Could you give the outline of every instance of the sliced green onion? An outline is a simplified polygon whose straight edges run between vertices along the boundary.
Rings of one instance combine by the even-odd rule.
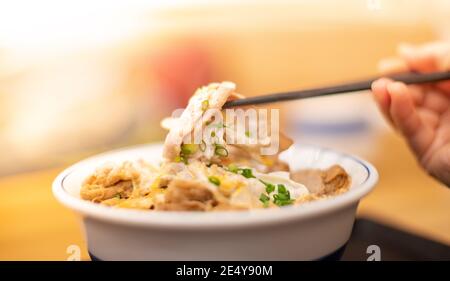
[[[184,156],[193,154],[197,151],[198,147],[196,144],[182,144],[181,147],[181,151]]]
[[[206,149],[206,143],[203,139],[202,141],[199,145],[199,148],[203,153]]]
[[[282,194],[278,193],[278,194],[274,194],[274,196],[273,196],[275,200],[289,200],[290,198],[291,197],[286,194],[280,193]]]
[[[278,193],[273,195],[274,201],[274,203],[278,206],[284,206],[292,204],[294,201],[294,200],[290,198],[290,193],[283,184],[279,184],[278,183],[277,188]]]
[[[214,176],[209,176],[208,178],[209,182],[210,182],[215,185],[218,186],[220,186],[221,182],[220,182],[219,178],[218,178]]]
[[[260,179],[258,180],[266,186],[266,189],[265,189],[268,194],[273,193],[271,192],[275,191],[275,185],[270,183],[268,183]]]
[[[216,145],[214,153],[219,156],[224,157],[228,156],[228,150],[224,147],[221,145]]]
[[[286,188],[283,184],[279,184],[277,185],[278,189],[278,193],[283,194],[289,193],[288,192]]]
[[[235,165],[234,164],[230,164],[228,167],[228,170],[231,172],[239,174],[247,178],[256,178],[253,174],[251,169],[245,168],[239,168]],[[264,181],[260,180],[263,184],[267,185]]]
[[[269,194],[275,190],[275,185],[269,183],[267,184],[266,185],[266,192],[269,193]]]
[[[188,164],[187,158],[185,156],[181,155],[177,156],[176,156],[174,160],[174,161],[178,163],[182,162],[186,164]]]
[[[270,197],[263,193],[261,193],[259,200],[262,202],[264,207],[268,207],[269,206],[270,198]]]
[[[201,105],[201,107],[202,111],[206,111],[209,107],[209,102],[208,100],[204,100]]]
[[[282,207],[280,206],[285,206],[293,204],[294,200],[293,199],[285,200],[275,199],[274,201],[274,205],[275,203],[276,205]]]
[[[230,164],[228,167],[228,171],[232,172],[233,173],[238,173],[239,169],[235,164]]]
[[[243,168],[245,169],[240,169],[240,174],[245,177],[248,178],[255,178],[255,176],[253,174],[251,169]]]

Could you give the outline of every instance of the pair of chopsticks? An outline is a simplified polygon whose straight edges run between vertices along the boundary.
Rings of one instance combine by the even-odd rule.
[[[380,77],[348,83],[325,87],[280,93],[258,96],[226,102],[223,108],[227,108],[239,106],[255,105],[260,104],[279,102],[293,100],[316,97],[359,91],[367,90],[371,89],[371,83]],[[403,82],[406,84],[418,84],[442,81],[445,80],[450,80],[450,71],[444,72],[422,73],[405,73],[388,76],[387,77],[397,81]]]

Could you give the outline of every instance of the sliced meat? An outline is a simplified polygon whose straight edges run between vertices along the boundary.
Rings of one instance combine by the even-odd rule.
[[[96,170],[94,174],[87,178],[84,183],[85,185],[96,184],[100,184],[106,187],[111,186],[120,181],[133,180],[138,179],[140,175],[139,171],[134,168],[132,163],[127,161],[122,164],[117,166],[108,164]]]
[[[322,172],[322,178],[325,188],[323,192],[326,194],[332,194],[336,193],[341,189],[350,187],[349,186],[350,182],[350,178],[349,176],[341,166],[337,165],[333,165],[333,166],[326,170]]]
[[[96,170],[96,172],[85,180],[81,188],[80,195],[82,199],[98,202],[118,196],[121,198],[127,198],[130,196],[133,189],[133,182],[138,182],[140,178],[140,173],[133,166],[131,162],[125,162],[121,165],[117,166],[106,165]]]
[[[83,199],[97,202],[117,196],[120,198],[128,198],[131,194],[133,186],[131,181],[120,181],[115,184],[108,187],[103,187],[105,186],[95,184],[93,185],[83,185],[82,189],[80,190],[80,194]]]
[[[350,177],[340,165],[334,165],[329,168],[325,170],[309,169],[305,170],[301,170],[291,173],[292,180],[296,181],[305,185],[312,194],[319,195],[330,195],[341,192],[340,190],[348,188],[350,183]]]
[[[188,136],[194,129],[197,123],[202,121],[203,119],[207,120],[209,118],[202,118],[206,108],[204,106],[206,101],[207,109],[218,109],[220,110],[227,100],[230,95],[234,92],[236,87],[234,83],[228,82],[223,82],[221,83],[213,83],[205,87],[198,89],[195,94],[191,97],[187,106],[181,115],[176,121],[171,123],[172,126],[165,140],[163,154],[163,156],[166,160],[171,161],[175,159],[180,153],[181,149],[180,147],[183,141],[184,137]]]
[[[213,192],[202,182],[193,180],[175,179],[170,182],[170,183],[165,194],[165,201],[161,203],[156,203],[156,210],[185,211],[205,211],[210,210],[213,206],[217,205],[217,201],[215,200]]]
[[[199,89],[190,100],[187,107],[179,118],[166,118],[160,124],[169,131],[165,141],[164,151],[163,155],[166,161],[182,161],[186,163],[190,160],[195,159],[209,163],[224,165],[232,164],[243,165],[254,168],[262,172],[267,172],[281,170],[288,170],[288,165],[278,160],[278,154],[291,146],[292,141],[284,135],[279,132],[279,151],[273,155],[261,155],[261,150],[270,147],[272,141],[270,137],[242,131],[237,132],[236,120],[242,120],[242,116],[234,116],[229,121],[227,115],[223,110],[221,120],[216,120],[203,106],[206,100],[209,109],[221,110],[226,101],[243,98],[243,96],[236,93],[234,84],[229,82],[215,83]],[[192,137],[199,128],[206,130],[206,135],[211,130],[211,139],[203,139],[203,148],[192,146],[192,151],[187,158],[181,155],[181,145],[190,143]],[[245,118],[246,128],[254,127],[264,124],[268,131],[271,126],[271,120],[256,120]],[[216,155],[218,144],[223,155]],[[242,107],[243,110],[249,109],[258,110],[253,107]],[[231,143],[225,143],[226,139]]]
[[[291,179],[302,184],[306,186],[310,193],[315,194],[317,194],[324,190],[324,186],[322,178],[322,171],[313,169],[304,169],[306,170],[301,170],[293,172],[291,172]]]

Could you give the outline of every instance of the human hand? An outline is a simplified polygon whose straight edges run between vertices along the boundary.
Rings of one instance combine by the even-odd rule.
[[[373,82],[372,89],[375,100],[384,116],[404,137],[423,168],[434,177],[450,187],[450,81],[420,85],[411,85],[407,86],[403,83],[390,80],[391,79],[383,78]],[[383,60],[380,64],[381,71],[386,74],[397,72],[429,72],[450,70],[450,42],[436,42],[417,47],[409,45],[403,45],[398,49],[399,57]]]

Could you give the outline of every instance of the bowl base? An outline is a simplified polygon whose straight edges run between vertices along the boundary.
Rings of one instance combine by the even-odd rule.
[[[317,261],[338,261],[341,259],[347,245],[347,243],[345,243],[345,244],[335,251],[330,254],[316,260]],[[103,261],[103,260],[97,257],[89,251],[88,252],[88,253],[92,261]]]

